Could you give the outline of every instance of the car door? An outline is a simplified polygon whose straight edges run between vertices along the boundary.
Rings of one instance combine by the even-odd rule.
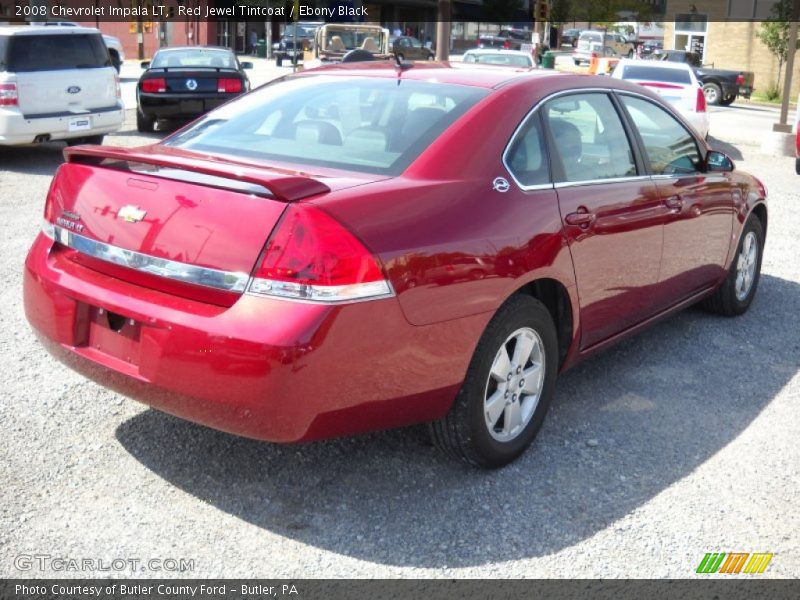
[[[702,171],[703,157],[694,135],[671,113],[651,100],[638,96],[619,94],[620,98],[641,141],[645,159],[661,197],[669,211],[665,219],[664,234],[664,248],[659,279],[660,297],[664,307],[688,297],[716,283],[723,274],[732,232],[735,204],[741,201],[740,190],[732,185],[730,173]]]
[[[665,210],[654,182],[647,176],[613,98],[607,92],[585,92],[559,96],[546,102],[542,110],[549,134],[549,142],[564,234],[570,247],[581,306],[581,347],[585,348],[602,341],[645,319],[653,313],[653,291],[658,279],[662,248],[662,229]]]

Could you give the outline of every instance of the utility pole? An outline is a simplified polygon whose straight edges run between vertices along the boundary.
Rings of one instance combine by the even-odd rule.
[[[452,0],[438,0],[437,15],[436,38],[436,59],[440,61],[445,61],[449,59],[451,31],[451,25],[450,21],[452,4]],[[425,40],[421,40],[424,45]]]

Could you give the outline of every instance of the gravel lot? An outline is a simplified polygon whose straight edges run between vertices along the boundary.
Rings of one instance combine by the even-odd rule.
[[[94,575],[83,573],[16,569],[15,557],[24,554],[83,559],[194,559],[194,570],[174,575],[202,577],[688,577],[707,551],[775,552],[766,577],[800,576],[800,514],[796,508],[800,490],[800,319],[800,182],[791,159],[760,156],[756,143],[724,136],[739,167],[760,175],[770,190],[770,222],[761,283],[755,303],[747,315],[730,321],[693,308],[577,367],[561,379],[551,412],[535,445],[520,461],[498,472],[473,472],[441,458],[416,428],[300,446],[278,446],[241,439],[161,414],[90,383],[52,360],[35,341],[22,312],[21,279],[24,256],[39,227],[49,178],[61,159],[61,144],[0,150],[0,216],[4,222],[0,327],[0,577]],[[131,112],[125,130],[106,139],[108,144],[137,145],[148,139],[135,133]],[[173,575],[150,570],[135,573],[142,576]]]

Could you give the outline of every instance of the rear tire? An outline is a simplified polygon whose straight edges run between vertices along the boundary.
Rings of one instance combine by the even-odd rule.
[[[703,304],[704,308],[712,312],[725,316],[738,316],[747,311],[754,298],[760,277],[760,272],[765,238],[763,228],[760,220],[756,215],[751,215],[744,227],[736,252],[728,273],[725,279],[712,296],[706,299]]]
[[[573,60],[575,66],[579,66],[581,65],[581,61],[577,59],[573,59]]]
[[[796,159],[796,166],[795,164],[797,174],[800,175],[800,157],[799,157],[797,158]]]
[[[282,56],[278,56],[277,58],[276,56],[276,66],[281,68],[283,60]]]
[[[734,102],[736,98],[736,94],[731,94],[725,97],[726,98],[721,99],[719,104],[722,106],[728,106]]]
[[[720,104],[722,99],[722,92],[720,86],[715,83],[708,83],[703,85],[703,90],[707,104],[715,106]]]
[[[542,424],[554,391],[558,365],[558,347],[555,327],[551,315],[541,302],[526,295],[513,295],[497,312],[482,335],[469,365],[463,384],[446,416],[430,424],[431,436],[435,445],[447,455],[470,465],[483,468],[497,468],[512,462],[531,444]]]
[[[136,113],[137,121],[137,130],[142,133],[150,133],[154,132],[155,128],[155,119],[144,115],[137,109]]]

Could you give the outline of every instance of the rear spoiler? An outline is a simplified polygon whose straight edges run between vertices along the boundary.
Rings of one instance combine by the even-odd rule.
[[[164,167],[172,170],[185,171],[188,177],[184,178],[171,175],[167,178],[199,182],[192,174],[204,175],[214,179],[208,185],[240,191],[248,191],[260,195],[269,196],[284,202],[293,202],[312,196],[330,193],[330,188],[319,180],[293,172],[275,168],[261,168],[199,157],[179,150],[157,148],[152,146],[141,149],[89,145],[88,146],[67,147],[64,151],[65,160],[69,163],[87,164],[117,168],[128,168],[132,165],[150,165],[156,167],[153,171],[145,174],[159,176],[157,167]],[[265,193],[258,194],[258,187]]]

